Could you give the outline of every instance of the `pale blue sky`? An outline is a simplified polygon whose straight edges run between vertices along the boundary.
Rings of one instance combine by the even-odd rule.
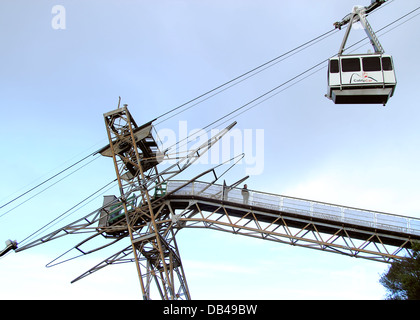
[[[1,163],[0,204],[4,203],[62,169],[106,144],[106,133],[102,113],[115,109],[120,95],[139,125],[329,30],[357,4],[366,5],[371,1],[287,1],[211,0],[99,1],[63,0],[17,1],[5,0],[0,3],[1,74],[0,78],[3,148]],[[418,59],[415,54],[420,49],[418,16],[379,38],[386,52],[393,55],[398,83],[395,95],[386,106],[336,106],[326,98],[326,68],[236,118],[239,129],[264,129],[264,172],[251,177],[248,184],[251,189],[418,217],[419,145]],[[385,292],[377,280],[388,267],[384,264],[203,230],[181,230],[178,240],[192,298],[353,299],[381,299]],[[0,261],[0,298],[108,298],[107,290],[121,292],[121,298],[136,299],[141,297],[134,265],[110,267],[70,286],[71,280],[110,254],[97,254],[47,270],[44,265],[76,243],[70,239],[17,253],[11,253]],[[200,128],[336,53],[345,31],[341,31],[244,82],[157,126],[157,130],[168,129],[178,132],[179,121],[187,121],[189,130]],[[115,175],[112,161],[100,158],[35,198],[0,218],[0,242],[9,239],[20,241],[113,179]],[[419,6],[420,2],[412,0],[396,0],[368,17],[372,27],[377,30]],[[63,5],[66,10],[66,30],[54,30],[51,25],[53,5]],[[99,198],[69,218],[75,219],[101,205],[103,201]],[[245,175],[246,165],[234,169],[226,179],[232,183]],[[362,30],[353,30],[348,44],[366,36]],[[210,166],[192,167],[191,177]],[[103,283],[111,280],[112,289]]]

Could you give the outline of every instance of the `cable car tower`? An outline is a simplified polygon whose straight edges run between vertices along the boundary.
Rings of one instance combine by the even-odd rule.
[[[366,7],[355,6],[352,12],[348,15],[340,22],[334,23],[335,27],[341,30],[342,26],[349,24],[341,44],[338,55],[329,59],[328,74],[328,91],[326,97],[330,99],[336,104],[382,104],[385,106],[389,98],[393,96],[396,85],[396,78],[392,58],[390,55],[384,54],[384,50],[372,28],[366,18],[367,14],[380,6],[386,0],[372,0],[371,5]],[[345,46],[351,30],[354,23],[360,21],[369,39],[374,50],[374,53],[344,55]]]
[[[115,210],[124,214],[127,230],[130,238],[136,266],[144,299],[149,299],[149,291],[151,279],[155,278],[163,299],[174,299],[177,294],[189,298],[189,293],[175,240],[172,232],[161,232],[162,226],[158,226],[156,222],[161,212],[156,211],[152,204],[152,199],[147,187],[147,181],[145,175],[149,170],[157,172],[158,156],[158,147],[151,134],[152,127],[150,122],[138,127],[125,105],[123,108],[104,114],[105,123],[110,144],[99,152],[103,155],[112,157],[114,164],[121,196],[119,203],[112,208],[115,215]],[[136,200],[134,191],[139,191],[142,196]],[[99,226],[109,227],[109,223],[103,223]],[[138,226],[143,223],[147,224],[146,228]],[[160,183],[159,176],[155,175],[157,179],[156,183]],[[140,201],[139,206],[135,206],[135,201]],[[178,285],[175,284],[175,275],[178,279]],[[108,232],[108,236],[112,236],[113,232]],[[140,262],[143,256],[144,264]],[[102,217],[106,211],[102,211]]]
[[[110,200],[105,198],[103,207],[100,212],[99,227],[106,237],[120,239],[128,234],[132,246],[127,250],[133,252],[144,300],[151,299],[150,292],[153,281],[162,299],[191,299],[172,226],[171,212],[161,207],[162,203],[161,197],[165,194],[168,177],[173,177],[188,167],[233,127],[234,123],[183,158],[176,164],[159,173],[156,166],[164,159],[151,133],[153,120],[141,126],[137,126],[126,105],[104,115],[109,144],[98,152],[113,159],[121,196],[119,200],[114,197]],[[116,256],[128,254],[126,248]],[[136,196],[135,192],[139,192],[140,196]]]

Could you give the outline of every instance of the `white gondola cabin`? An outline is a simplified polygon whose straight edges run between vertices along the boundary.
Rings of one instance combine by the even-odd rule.
[[[392,57],[390,55],[386,55],[376,35],[366,19],[366,15],[378,7],[386,1],[384,0],[372,0],[371,5],[367,7],[355,6],[351,14],[347,15],[342,21],[334,24],[336,28],[340,29],[344,25],[349,24],[343,39],[338,55],[329,59],[328,72],[328,90],[326,97],[330,99],[336,104],[386,104],[389,98],[393,96],[396,85],[396,79]],[[373,47],[375,53],[347,55],[343,55],[345,45],[353,24],[359,21],[361,23]]]
[[[340,55],[329,59],[328,72],[328,92],[327,97],[331,99],[335,104],[386,104],[388,100],[394,93],[396,85],[396,78],[392,58],[391,56],[383,54],[367,54],[363,55]]]

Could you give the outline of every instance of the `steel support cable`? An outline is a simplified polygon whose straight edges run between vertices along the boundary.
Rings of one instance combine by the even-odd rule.
[[[185,106],[213,92],[213,94],[198,102],[157,123],[157,125],[175,116],[216,95],[249,78],[282,61],[287,58],[276,61],[295,51],[298,51],[289,56],[289,57],[307,48],[317,42],[323,40],[323,37],[327,37],[334,31],[339,31],[335,28],[291,50],[241,75],[195,98],[161,115],[157,119]],[[167,150],[172,148],[188,138],[188,136],[182,140],[167,148]],[[391,0],[381,7],[377,8],[375,11],[379,10],[393,2],[395,0]],[[378,32],[399,20],[405,17],[404,16],[377,31]],[[278,89],[277,87],[256,99],[258,99]],[[303,74],[312,70],[318,66],[319,64],[315,66],[303,72]],[[261,103],[260,102],[254,106],[252,106],[239,114],[241,114]],[[239,108],[241,109],[254,102],[254,100]],[[219,89],[228,85],[228,87],[215,93]],[[349,47],[356,45],[365,39],[365,38]],[[291,79],[292,80],[301,76],[301,74]],[[245,78],[235,83],[234,82],[244,77]],[[287,81],[288,82],[278,86],[280,87],[291,81]],[[214,122],[219,122],[222,118],[220,118]],[[304,47],[312,42],[312,44],[304,48]],[[320,64],[325,63],[324,59]],[[304,79],[297,81],[299,82]],[[268,98],[263,100],[266,101]],[[349,26],[346,25],[345,28]],[[207,125],[204,129],[208,127]],[[258,69],[262,70],[257,71]],[[258,72],[253,73],[254,71]],[[215,124],[213,123],[209,125]]]
[[[233,117],[226,119],[228,117],[247,107],[249,107],[240,113],[234,116],[239,115],[253,108],[283,91],[301,81],[307,78],[308,76],[296,82],[291,84],[287,87],[280,91],[274,92],[297,79],[307,73],[313,70],[328,61],[328,58],[324,60],[309,68],[295,76],[268,91],[228,113],[205,126],[202,130],[210,129],[204,132],[207,134],[211,129],[208,128],[223,120],[225,120],[219,124],[223,124],[228,121],[232,119]],[[169,147],[165,150],[165,153],[172,148],[184,141],[187,140],[182,146],[188,143],[188,138],[191,136],[188,136],[181,140],[180,140],[173,145]],[[252,104],[263,98],[265,98],[264,100],[260,101],[254,105]],[[318,70],[310,74],[317,72]]]
[[[117,181],[117,179],[114,179],[114,180],[110,182],[106,185],[102,187],[92,194],[87,198],[83,200],[78,204],[77,209],[76,208],[76,206],[66,211],[67,216],[64,216],[64,213],[59,217],[49,223],[47,229],[47,225],[45,226],[43,231],[46,231],[51,228],[55,225],[71,215],[77,212],[90,203],[95,200],[100,196],[107,192],[111,189],[115,187],[115,186],[111,184]],[[98,208],[96,211],[100,210],[105,207],[101,206],[103,207]],[[97,193],[101,191],[103,191],[101,193]],[[85,202],[89,199],[91,199],[87,202]],[[74,209],[75,209],[72,213],[71,211]],[[111,186],[108,188],[106,187]]]
[[[233,79],[203,94],[198,97],[187,102],[180,106],[181,107],[187,105],[187,104],[207,95],[229,84],[231,84],[223,89],[199,101],[192,105],[161,121],[156,124],[157,125],[201,103],[222,92],[240,83],[257,74],[290,57],[324,39],[332,35],[331,31],[339,31],[336,29],[332,30],[321,35],[295,48],[282,55],[275,58]],[[168,147],[166,150],[169,150],[183,141],[190,137],[187,137],[183,139]],[[243,77],[245,77],[239,81],[235,83],[231,83]],[[285,56],[294,51],[294,53],[286,57]],[[210,124],[203,129],[209,128]],[[171,111],[166,112],[170,113]],[[251,73],[255,71],[255,73]],[[269,94],[270,92],[266,93]],[[249,102],[252,103],[253,101]]]
[[[264,63],[236,77],[208,91],[180,105],[160,115],[155,119],[159,119],[196,101],[230,84],[229,88],[234,85],[233,83],[238,80],[247,76],[249,77],[258,73],[256,71],[263,68],[268,66],[268,65],[272,64],[274,65],[276,61],[314,42],[327,36],[337,30],[334,28],[292,49]],[[173,117],[172,115],[156,124],[159,124]],[[211,96],[213,96],[218,93],[216,93]],[[190,109],[188,108],[183,111]],[[217,92],[219,93],[223,91]],[[180,112],[176,113],[179,114]]]
[[[25,242],[26,241],[34,236],[43,230],[54,222],[63,217],[70,212],[89,199],[102,190],[106,188],[117,180],[118,179],[114,179],[87,197],[70,208],[54,219],[49,222],[45,225],[31,234],[21,241],[19,243]]]
[[[200,95],[195,98],[188,101],[164,113],[156,118],[157,119],[161,118],[181,108],[226,86],[232,84],[227,88],[215,93],[211,96],[189,107],[184,110],[179,112],[174,115],[163,120],[156,124],[159,124],[169,119],[178,114],[191,108],[197,104],[241,82],[275,64],[279,62],[274,63],[276,61],[300,49],[302,50],[305,46],[315,41],[320,40],[336,30],[335,28],[331,30],[320,35],[292,49],[287,52],[268,61],[222,84]],[[0,208],[1,209],[6,206],[41,186],[81,162],[85,160],[91,156],[97,153],[96,151],[78,161],[42,182],[34,187],[30,189],[4,204]],[[233,83],[238,80],[246,76],[249,76],[244,79],[234,84]],[[255,72],[260,69],[262,70]],[[267,66],[272,63],[272,65]],[[263,69],[261,68],[266,67]],[[253,74],[251,73],[256,72]]]
[[[337,29],[333,29],[319,36],[312,39],[299,46],[294,48],[285,53],[270,60],[238,76],[233,79],[218,86],[200,95],[195,98],[188,101],[179,106],[172,109],[164,113],[155,119],[163,117],[193,102],[214,92],[216,92],[214,94],[199,102],[161,121],[157,125],[177,115],[182,112],[187,110],[200,103],[208,99],[249,78],[250,77],[255,75],[281,61],[276,61],[296,51],[298,52],[304,49],[305,46],[315,41],[320,40],[336,30]],[[96,154],[96,152],[94,152],[78,161],[30,189],[4,204],[0,208],[1,209],[6,206],[22,197],[36,189],[51,180],[73,167],[79,163],[85,160],[89,157]],[[214,91],[216,91],[230,84],[230,86],[218,92]],[[235,83],[234,82],[242,78],[244,79]],[[260,69],[260,71],[256,71]],[[256,72],[253,74],[251,73]],[[246,78],[243,77],[247,76]]]
[[[294,77],[269,91],[246,104],[238,108],[226,115],[226,117],[240,110],[258,100],[264,97],[288,83],[300,77],[304,74],[316,68],[330,59],[328,58],[306,70]],[[419,7],[410,12],[379,29],[375,32],[380,32],[404,18],[411,14],[420,9]],[[251,109],[261,103],[271,98],[277,94],[281,92],[281,91],[273,94],[265,99],[250,107],[240,113],[241,114]],[[323,69],[323,67],[313,72],[304,78],[297,81],[286,88],[282,90],[282,91],[292,86],[301,81],[305,79],[315,73]],[[349,46],[347,49],[349,49],[357,45],[363,41],[364,41],[369,37],[366,37]],[[398,26],[410,20],[417,16],[416,15],[398,25]],[[210,126],[224,118],[223,117],[210,124]],[[386,32],[392,31],[397,26],[392,29]],[[230,120],[232,118],[225,120],[225,122]],[[333,54],[330,58],[334,56]]]
[[[215,91],[225,85],[229,85],[222,89],[213,93],[210,91],[197,98],[203,97],[208,94],[205,98],[194,103],[161,121],[155,124],[158,125],[174,117],[179,114],[184,112],[209,99],[229,89],[262,72],[285,60],[319,42],[332,35],[333,33],[328,35],[313,42],[305,47],[298,49],[291,54],[286,56],[289,52],[270,61],[256,68],[251,71],[240,76],[231,81],[238,80],[240,81],[230,83],[230,81],[214,89]],[[271,63],[273,60],[277,60],[275,62]],[[256,71],[253,74],[252,71]],[[243,77],[242,79],[238,79]],[[189,103],[183,104],[185,105]],[[258,70],[256,69],[261,68]]]
[[[326,62],[335,55],[332,56],[324,60],[309,68],[279,85],[256,98],[249,102],[237,108],[232,111],[209,124],[203,128],[203,130],[208,128],[230,116],[239,111],[247,107],[249,107],[238,114],[238,115],[243,113],[255,107],[265,101],[271,98],[290,87],[305,79],[315,73],[323,69],[324,68],[319,69],[315,71],[303,78],[291,84],[282,90],[275,93],[275,91],[297,79],[307,73],[315,69]],[[420,9],[420,6],[390,23],[379,29],[375,32],[380,32],[401,20]],[[359,44],[367,39],[368,37],[362,39],[347,47],[346,51],[347,50]],[[169,149],[177,145],[181,142],[188,139],[187,137],[177,142],[177,143],[172,146],[167,149]],[[264,100],[260,101],[254,105],[252,104],[263,98],[265,98]],[[415,17],[415,16],[401,23],[400,25],[410,20]],[[232,119],[232,118],[227,119],[220,124],[222,124]],[[388,31],[387,32],[391,31],[392,29]],[[208,133],[208,131],[205,132]]]
[[[80,163],[87,159],[91,156],[95,155],[96,152],[94,152],[81,159],[69,166],[54,175],[40,183],[28,190],[11,200],[1,206],[0,205],[0,209],[1,209],[12,203],[17,200],[31,192],[48,182],[53,179],[70,169]],[[12,210],[10,210],[5,213],[1,215],[0,216],[1,217],[7,213]],[[63,180],[62,178],[60,181]],[[96,160],[96,159],[97,158],[93,159]]]
[[[63,180],[72,175],[92,162],[98,158],[99,157],[97,157],[86,163],[80,167],[71,172],[59,180],[48,186],[12,208],[0,215],[0,218],[27,202],[40,194],[52,187]],[[80,160],[74,164],[61,171],[55,175],[41,183],[24,193],[9,202],[1,207],[1,208],[11,203],[32,191],[41,186],[52,179],[63,173],[77,164],[87,159],[89,156]]]
[[[279,94],[289,88],[306,79],[316,73],[325,68],[325,66],[324,66],[320,68],[319,68],[302,78],[280,90],[271,94],[263,99],[263,100],[259,101],[253,105],[250,105],[249,107],[232,117],[227,119],[219,124],[219,125],[223,125],[223,124],[232,120],[233,118],[238,116],[248,111]],[[329,59],[327,59],[305,71],[299,75],[294,78],[294,80],[306,73],[318,67],[322,64],[328,60]]]
[[[248,71],[218,86],[176,107],[155,118],[157,119],[161,118],[198,100],[213,93],[211,96],[199,101],[193,105],[188,107],[165,119],[164,119],[156,124],[157,125],[177,115],[210,98],[247,79],[284,60],[286,56],[292,53],[289,57],[304,49],[306,49],[305,46],[311,46],[313,42],[317,42],[328,36],[335,31],[338,31],[337,28],[334,28],[290,50]],[[382,6],[371,12],[374,12],[379,10],[393,2],[394,0],[388,1]],[[217,92],[216,91],[226,86],[229,85],[228,87],[224,89]],[[234,82],[244,77],[241,81]],[[280,59],[280,61],[276,61]]]
[[[251,109],[276,95],[290,87],[305,79],[319,71],[325,68],[323,67],[317,70],[316,70],[303,78],[292,84],[280,91],[273,94],[265,99],[250,107],[238,114],[241,114]],[[394,24],[403,19],[409,15],[420,9],[420,7],[419,7],[415,9],[406,14],[390,23],[381,28],[376,31],[376,33],[380,32]],[[327,59],[308,69],[300,74],[296,76],[291,80],[293,80],[310,71],[316,68],[320,65],[329,60],[329,58]],[[402,22],[398,25],[382,34],[381,36],[393,30],[399,26],[405,23],[419,15],[420,15],[420,13],[418,13],[418,14]],[[366,37],[349,46],[347,49],[349,49],[368,39],[367,35]],[[225,120],[222,124],[232,119],[233,118],[228,118],[230,119]],[[330,57],[330,58],[334,56],[336,55],[334,55]],[[272,90],[270,91],[272,91],[276,89],[276,88]]]

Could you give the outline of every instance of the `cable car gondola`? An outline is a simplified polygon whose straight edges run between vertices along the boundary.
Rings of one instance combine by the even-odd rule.
[[[396,81],[392,58],[390,55],[380,54],[367,54],[363,55],[341,55],[329,59],[328,76],[328,97],[336,104],[381,104],[385,105],[394,92],[396,85]]]
[[[328,72],[328,92],[326,96],[336,104],[381,104],[386,105],[389,98],[393,96],[396,85],[396,79],[392,56],[383,53],[384,51],[372,29],[367,21],[365,16],[369,8],[356,6],[348,17],[344,18],[342,22],[334,24],[340,29],[342,25],[349,23],[342,43],[338,55],[329,59]],[[375,53],[343,55],[344,47],[351,29],[353,22],[361,21],[375,51]]]

